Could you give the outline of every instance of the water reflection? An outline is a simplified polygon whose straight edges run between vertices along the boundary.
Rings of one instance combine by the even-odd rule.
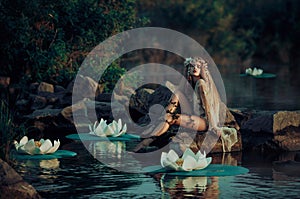
[[[100,162],[104,164],[108,167],[110,167],[117,170],[132,173],[136,173],[136,172],[141,170],[142,168],[141,162],[136,159],[132,154],[128,153],[127,148],[127,142],[125,141],[90,141],[85,143],[85,145],[92,156]]]
[[[57,159],[37,160],[37,159],[35,160],[26,160],[20,161],[19,165],[25,168],[28,167],[32,168],[47,169],[59,169],[60,163],[61,162]]]
[[[220,164],[241,165],[248,168],[250,172],[244,175],[217,177],[198,177],[172,176],[164,174],[151,175],[126,173],[108,167],[101,162],[102,158],[114,157],[116,159],[121,158],[126,158],[123,152],[130,143],[122,142],[89,142],[88,145],[93,154],[89,153],[81,142],[77,142],[64,146],[64,149],[75,151],[78,155],[74,157],[57,159],[52,161],[28,160],[19,160],[14,167],[24,178],[28,182],[34,186],[43,198],[110,198],[113,196],[117,198],[231,198],[235,197],[244,198],[295,198],[299,196],[300,177],[291,176],[275,171],[272,165],[272,161],[293,159],[294,155],[289,153],[266,158],[260,154],[238,153],[216,154],[212,154],[213,160],[213,164]],[[127,161],[131,168],[135,168],[135,161]],[[96,156],[99,160],[95,159]]]
[[[170,198],[182,198],[190,196],[196,197],[199,196],[204,196],[204,192],[208,191],[211,184],[211,180],[206,177],[188,177],[176,176],[172,176],[165,174],[164,174],[160,176],[159,175],[155,176],[159,180],[161,189],[163,193],[166,193],[172,197]]]
[[[50,160],[41,160],[39,164],[40,167],[46,169],[58,169],[60,164],[60,161],[57,159],[52,159]]]
[[[224,179],[224,177],[217,177],[195,176],[177,176],[165,174],[157,174],[152,177],[157,180],[159,183],[162,193],[170,198],[219,198],[220,192],[219,178]],[[225,153],[223,154],[212,154],[213,158],[213,164],[225,164],[237,166],[241,159],[242,153]]]
[[[126,143],[123,141],[116,141],[112,142],[108,141],[98,141],[96,142],[91,142],[89,146],[89,150],[94,157],[97,157],[97,154],[99,154],[103,156],[108,156],[112,158],[122,159],[122,155],[126,149]]]

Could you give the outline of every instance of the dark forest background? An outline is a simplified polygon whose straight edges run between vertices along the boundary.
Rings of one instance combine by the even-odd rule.
[[[158,26],[177,30],[197,40],[210,54],[217,64],[233,65],[250,64],[258,60],[264,60],[265,62],[288,65],[288,67],[298,68],[299,57],[300,9],[300,0],[266,0],[262,1],[254,0],[210,0],[206,1],[186,0],[141,0],[137,1],[131,0],[114,1],[110,0],[67,0],[63,1],[57,0],[52,1],[42,0],[33,1],[29,0],[1,0],[0,5],[0,58],[1,76],[10,76],[13,82],[26,82],[45,81],[55,84],[62,84],[71,80],[74,76],[85,56],[98,44],[110,36],[122,31],[137,27],[150,26]]]

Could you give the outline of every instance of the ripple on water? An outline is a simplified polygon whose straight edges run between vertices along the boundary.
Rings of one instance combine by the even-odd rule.
[[[43,198],[141,198],[176,198],[180,197],[185,198],[231,198],[235,197],[242,198],[297,198],[300,194],[300,177],[289,176],[272,170],[272,163],[262,164],[259,162],[249,161],[243,166],[248,168],[250,172],[246,174],[234,176],[198,178],[178,177],[175,176],[162,178],[162,175],[152,175],[124,173],[108,167],[104,165],[85,151],[80,153],[76,158],[64,158],[55,163],[53,167],[46,166],[38,161],[20,161],[16,163],[15,168],[23,177],[25,180],[34,186]],[[263,159],[259,159],[258,161],[263,161]]]

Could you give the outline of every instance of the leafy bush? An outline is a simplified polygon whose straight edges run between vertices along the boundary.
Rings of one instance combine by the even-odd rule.
[[[113,62],[104,72],[100,80],[100,84],[104,85],[104,92],[108,93],[112,92],[115,86],[115,85],[122,76],[126,71],[123,67],[122,69],[117,62]]]
[[[85,57],[94,47],[107,38],[112,35],[144,23],[144,21],[136,17],[135,4],[135,0],[123,0],[117,1],[99,0],[88,0],[80,1],[76,0],[56,1],[39,0],[35,1],[27,0],[4,0],[0,2],[0,19],[1,37],[6,39],[1,42],[0,51],[1,65],[3,73],[11,75],[14,81],[18,81],[22,76],[27,75],[31,81],[47,81],[51,83],[60,83],[65,82],[73,78]]]

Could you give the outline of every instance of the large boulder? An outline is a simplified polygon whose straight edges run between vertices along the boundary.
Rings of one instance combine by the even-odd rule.
[[[12,198],[33,199],[38,199],[42,197],[37,193],[37,191],[31,185],[24,181],[22,177],[11,167],[5,162],[1,159],[0,160],[0,198]]]
[[[38,87],[37,89],[39,94],[39,92],[48,92],[53,93],[54,91],[54,86],[51,84],[45,82],[41,82]]]
[[[273,123],[274,141],[282,150],[289,151],[296,151],[300,150],[300,111],[280,111],[273,115]]]
[[[241,125],[241,129],[243,141],[244,148],[247,149],[263,151],[295,151],[300,150],[300,111],[257,111],[259,112],[249,113],[251,116]]]

